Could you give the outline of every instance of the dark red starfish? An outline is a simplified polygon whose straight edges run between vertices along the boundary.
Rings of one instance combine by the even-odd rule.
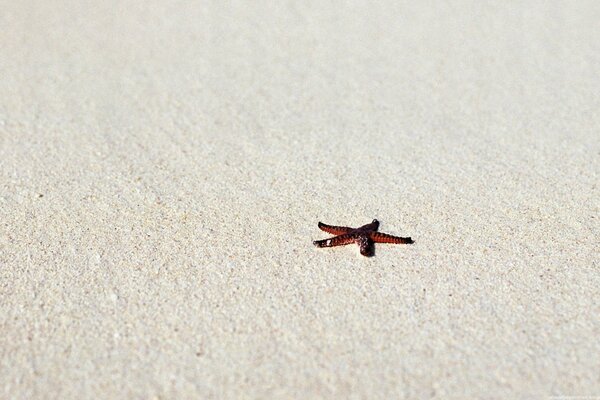
[[[329,247],[345,245],[352,243],[357,243],[360,249],[360,253],[364,256],[370,256],[374,255],[374,243],[411,244],[415,242],[409,237],[398,237],[383,233],[378,232],[379,221],[375,219],[370,223],[358,228],[335,226],[327,225],[320,222],[318,224],[320,229],[331,234],[336,235],[332,238],[323,240],[313,241],[313,244],[318,247]]]

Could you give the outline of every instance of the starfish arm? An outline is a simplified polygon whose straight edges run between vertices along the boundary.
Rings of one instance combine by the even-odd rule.
[[[374,219],[371,223],[364,225],[358,228],[357,229],[357,230],[362,231],[377,231],[379,227],[379,221],[375,219]]]
[[[369,257],[374,255],[374,242],[369,237],[365,236],[361,236],[358,241],[358,244],[360,249],[360,253],[364,256]]]
[[[376,243],[381,243],[404,244],[411,244],[415,242],[409,237],[398,237],[383,233],[378,232],[374,232],[370,234],[371,239]]]
[[[318,247],[329,247],[345,245],[352,243],[356,241],[356,236],[353,234],[343,234],[345,235],[336,236],[332,238],[318,241],[314,241],[313,244]]]
[[[341,235],[347,233],[348,233],[354,229],[349,227],[335,226],[329,225],[319,222],[318,225],[319,228],[324,231],[334,235]]]

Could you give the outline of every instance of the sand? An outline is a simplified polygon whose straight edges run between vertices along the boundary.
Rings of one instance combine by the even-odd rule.
[[[276,2],[154,2],[4,1],[0,17],[0,399],[248,399],[543,398],[554,396],[600,396],[600,2],[531,1],[485,5],[480,2]],[[317,250],[310,242],[329,236],[317,229],[317,221],[357,227],[376,218],[384,232],[414,238],[415,245],[377,245],[375,258],[361,257],[356,246]]]

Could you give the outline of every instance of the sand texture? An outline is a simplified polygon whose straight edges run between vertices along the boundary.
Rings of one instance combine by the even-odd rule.
[[[600,396],[600,1],[443,2],[189,1],[0,1],[0,399],[370,399],[433,398],[547,399],[551,396]],[[375,258],[361,257],[356,245],[317,250],[311,241],[328,237],[316,223],[363,226],[376,217],[383,232],[414,238],[414,245],[377,245]]]

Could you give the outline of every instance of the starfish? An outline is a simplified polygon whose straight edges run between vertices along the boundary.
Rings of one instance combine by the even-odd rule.
[[[371,223],[355,228],[329,225],[319,222],[318,227],[322,230],[331,234],[336,235],[332,238],[323,240],[313,241],[313,244],[318,247],[329,247],[345,245],[352,243],[358,244],[361,254],[368,257],[374,255],[374,243],[411,244],[415,242],[409,237],[398,237],[383,233],[378,232],[379,225],[379,221],[375,219]]]

